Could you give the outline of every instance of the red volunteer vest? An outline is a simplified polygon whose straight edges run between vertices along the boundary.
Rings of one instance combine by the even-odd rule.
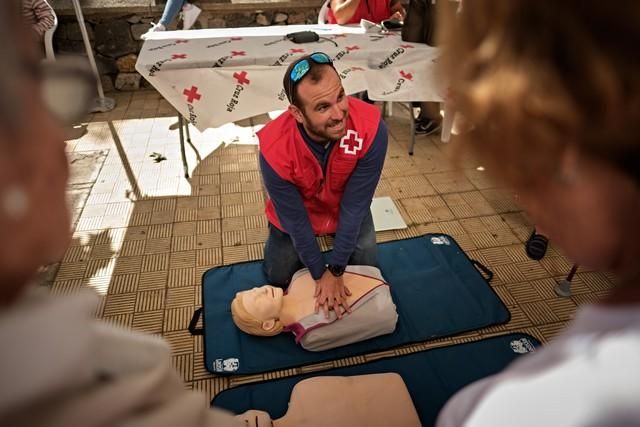
[[[266,161],[283,180],[293,183],[299,190],[313,230],[316,235],[336,233],[340,206],[345,186],[357,164],[358,160],[365,156],[373,142],[380,122],[380,113],[377,107],[354,98],[348,97],[349,112],[346,135],[335,144],[328,158],[325,176],[317,159],[306,144],[298,128],[295,118],[287,111],[261,129],[258,133],[260,151]],[[266,205],[266,214],[269,222],[285,233],[287,232],[280,223],[272,201],[268,199]]]
[[[388,19],[391,15],[390,0],[360,0],[358,7],[351,19],[346,24],[359,24],[362,18],[379,24],[383,20]],[[329,7],[327,14],[327,23],[332,24],[338,23],[333,12]]]

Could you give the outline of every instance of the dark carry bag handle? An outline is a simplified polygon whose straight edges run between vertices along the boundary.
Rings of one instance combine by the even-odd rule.
[[[299,43],[297,44],[304,43],[317,42],[320,38],[318,34],[312,31],[301,31],[287,34],[285,37],[294,43]]]
[[[189,332],[194,336],[200,335],[204,335],[204,329],[202,328],[198,328],[196,327],[199,320],[202,314],[203,310],[203,308],[201,307],[194,311],[194,313],[188,327]]]
[[[494,274],[490,269],[478,261],[473,259],[470,259],[471,263],[482,273],[483,273],[487,276],[485,277],[483,276],[487,282],[491,282],[493,278]]]
[[[400,30],[404,27],[402,21],[400,21],[393,19],[382,20],[381,25],[384,30],[391,31],[395,31]]]

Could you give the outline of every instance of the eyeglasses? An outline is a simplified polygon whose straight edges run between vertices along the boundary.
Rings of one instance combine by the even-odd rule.
[[[311,67],[310,60],[317,64],[332,64],[331,58],[326,54],[322,52],[316,52],[309,55],[309,56],[299,60],[292,68],[289,75],[289,91],[290,97],[289,101],[293,104],[295,86],[309,71]]]
[[[39,64],[34,64],[29,71],[40,81],[41,96],[46,108],[64,125],[74,124],[86,116],[96,96],[96,80],[87,63],[79,58],[66,58],[51,62],[45,61]]]

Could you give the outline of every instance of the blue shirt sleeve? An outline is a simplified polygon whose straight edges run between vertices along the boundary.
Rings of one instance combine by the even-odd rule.
[[[270,198],[275,208],[279,221],[291,238],[294,246],[302,262],[310,271],[313,278],[318,281],[325,271],[325,266],[321,251],[318,245],[299,191],[295,185],[281,178],[268,163],[260,153],[260,164],[263,180]]]
[[[388,142],[388,133],[386,125],[382,118],[372,145],[366,155],[360,160],[346,185],[341,203],[337,229],[334,244],[334,248],[328,263],[332,265],[346,266],[350,257],[354,251],[362,222],[370,207],[374,193],[381,175],[385,159]]]

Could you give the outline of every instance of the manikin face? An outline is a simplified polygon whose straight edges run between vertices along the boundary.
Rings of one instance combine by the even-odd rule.
[[[270,329],[275,321],[279,317],[283,300],[283,290],[280,288],[267,285],[260,287],[256,287],[240,293],[242,304],[247,312],[256,319],[263,322],[264,329]]]
[[[303,106],[301,110],[292,105],[289,109],[298,122],[302,123],[309,136],[316,141],[338,140],[346,134],[346,130],[348,114],[348,100],[340,79],[336,72],[330,66],[323,66],[322,77],[319,82],[313,82],[308,78],[301,81],[297,87],[297,96]]]

